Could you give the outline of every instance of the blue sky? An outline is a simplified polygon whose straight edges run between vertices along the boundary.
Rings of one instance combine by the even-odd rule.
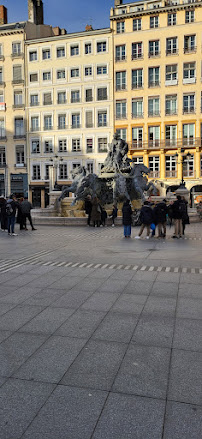
[[[44,0],[45,23],[66,28],[68,32],[74,32],[84,30],[86,24],[92,24],[93,28],[109,27],[109,19],[110,9],[114,4],[114,0],[56,0]],[[22,21],[27,19],[27,0],[1,0],[1,4],[4,4],[8,9],[8,18],[9,22]],[[124,3],[128,3],[125,0]]]

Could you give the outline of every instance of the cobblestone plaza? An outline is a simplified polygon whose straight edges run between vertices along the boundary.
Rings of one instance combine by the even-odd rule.
[[[172,230],[168,231],[168,240],[153,239],[137,241],[133,239],[137,232],[134,227],[131,240],[123,240],[121,228],[47,227],[39,226],[37,232],[22,232],[16,237],[8,237],[6,233],[1,233],[0,284],[0,400],[1,408],[0,439],[140,439],[199,439],[202,435],[202,293],[201,289],[202,271],[201,224],[193,224],[187,227],[187,238],[183,240],[171,240]]]

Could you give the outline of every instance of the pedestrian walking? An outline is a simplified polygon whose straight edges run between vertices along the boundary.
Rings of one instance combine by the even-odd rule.
[[[87,224],[89,227],[91,222],[91,218],[92,206],[91,195],[89,195],[86,197],[85,204],[85,211],[88,216],[87,223]]]
[[[116,205],[114,203],[113,208],[111,215],[108,217],[112,218],[112,227],[115,227],[115,219],[117,218],[118,210]]]
[[[24,199],[22,196],[19,201],[18,208],[17,218],[16,221],[20,226],[20,230],[21,230],[25,229],[26,225],[25,227],[25,220],[24,216],[22,212],[22,208],[21,205],[24,200]]]
[[[17,210],[18,204],[15,195],[11,195],[7,201],[6,204],[6,211],[8,230],[8,235],[17,236],[17,235],[14,230],[15,224],[16,208]]]
[[[33,208],[31,203],[29,202],[27,196],[21,203],[21,209],[23,217],[23,221],[25,226],[25,230],[28,230],[26,224],[26,220],[28,219],[30,223],[30,225],[33,231],[38,229],[35,229],[32,222],[31,211]]]
[[[142,224],[140,228],[139,236],[138,234],[135,238],[136,239],[140,239],[141,236],[146,226],[147,232],[147,237],[145,238],[149,239],[150,235],[150,227],[151,225],[154,221],[154,215],[151,206],[150,206],[148,201],[145,201],[144,204],[141,209],[140,216],[140,220]]]
[[[124,236],[125,238],[129,238],[131,237],[131,233],[132,215],[132,209],[129,200],[126,200],[123,205],[122,212],[123,220],[124,232]]]
[[[165,199],[159,203],[155,206],[154,211],[155,221],[158,227],[158,237],[166,237],[166,222],[167,208],[166,201]]]
[[[7,222],[6,207],[6,203],[7,203],[5,198],[3,197],[5,196],[1,196],[0,199],[0,205],[1,221],[1,231],[3,232],[7,231]]]
[[[101,219],[101,207],[98,201],[98,198],[96,197],[94,197],[93,201],[92,199],[92,204],[91,219],[93,223],[94,228],[95,226],[100,227]]]
[[[186,212],[186,209],[185,204],[180,195],[177,195],[177,200],[173,203],[172,208],[172,213],[175,224],[175,231],[173,237],[174,238],[181,238],[182,236],[182,219],[184,216]]]

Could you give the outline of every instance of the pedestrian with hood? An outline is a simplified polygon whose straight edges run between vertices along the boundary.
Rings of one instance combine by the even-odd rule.
[[[25,230],[28,230],[26,224],[26,219],[28,219],[30,223],[30,224],[32,231],[38,230],[34,228],[32,221],[31,215],[31,211],[33,208],[31,203],[29,202],[27,196],[21,203],[21,210],[23,217],[23,221],[25,226]]]
[[[173,213],[173,217],[175,224],[175,231],[173,237],[174,238],[181,238],[182,236],[182,219],[186,213],[186,208],[185,204],[180,195],[177,195],[177,200],[173,203],[172,208]]]
[[[141,209],[140,214],[140,220],[142,224],[140,230],[139,235],[136,236],[135,239],[140,239],[141,236],[146,226],[147,232],[147,237],[145,238],[149,239],[150,235],[150,227],[151,225],[154,221],[154,216],[152,208],[150,206],[148,201],[145,201],[144,204]]]
[[[131,237],[131,233],[132,215],[132,210],[129,199],[128,201],[127,199],[124,203],[122,210],[123,220],[124,232],[124,236],[125,238],[129,238]]]
[[[17,210],[18,204],[15,195],[11,195],[7,201],[6,206],[6,211],[8,230],[8,235],[17,236],[17,235],[14,230],[15,224],[16,208]]]
[[[166,201],[164,198],[164,200],[157,204],[154,209],[154,214],[156,223],[158,226],[158,237],[166,237],[166,220],[167,210]]]

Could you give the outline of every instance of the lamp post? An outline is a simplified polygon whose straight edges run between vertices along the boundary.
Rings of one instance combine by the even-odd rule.
[[[55,171],[55,178],[54,189],[52,190],[59,190],[58,184],[57,181],[57,173],[60,162],[63,162],[63,158],[58,156],[59,155],[54,155],[50,160],[51,163],[52,161],[52,165]]]
[[[186,154],[184,154],[184,148],[181,148],[180,153],[181,153],[180,157],[178,153],[177,153],[174,155],[177,159],[178,161],[178,157],[180,161],[177,163],[182,164],[182,178],[180,183],[179,190],[181,187],[181,189],[185,188],[184,173],[184,164],[187,159],[188,159],[188,162],[191,157],[191,154],[189,152]]]

